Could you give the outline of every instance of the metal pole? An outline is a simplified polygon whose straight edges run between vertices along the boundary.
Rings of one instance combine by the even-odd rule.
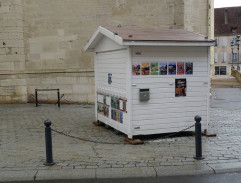
[[[237,47],[238,56],[237,54],[238,59],[237,57],[238,60],[237,63],[237,70],[239,71],[240,70],[239,63],[239,44]]]
[[[240,35],[237,35],[236,38],[237,52],[238,56],[237,65],[237,70],[240,71],[239,60],[239,53],[240,39]]]
[[[38,92],[37,94],[38,90],[36,88],[35,90],[35,99],[36,107],[38,107]]]
[[[51,127],[51,121],[47,119],[44,123],[46,127],[45,128],[45,134],[46,150],[46,163],[45,161],[44,165],[49,166],[56,164],[53,161],[52,146],[52,134],[51,130],[52,132],[50,125]]]
[[[234,69],[233,63],[234,59],[234,55],[233,51],[234,47],[234,41],[232,39],[231,44],[232,56],[231,60],[232,58],[232,64],[231,68]]]
[[[201,131],[201,125],[200,120],[201,122],[201,117],[197,115],[198,116],[194,116],[196,117],[194,118],[196,122],[195,125],[195,138],[196,152],[196,156],[193,158],[199,160],[205,159],[202,156],[202,147],[201,134],[202,136]]]
[[[60,107],[60,93],[59,89],[57,89],[58,101],[58,107]]]

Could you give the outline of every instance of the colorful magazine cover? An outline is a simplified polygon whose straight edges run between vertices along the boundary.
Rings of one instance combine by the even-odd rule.
[[[112,119],[115,120],[116,120],[116,110],[114,109],[112,109]]]
[[[186,96],[186,79],[176,79],[175,82],[175,96],[177,97],[182,96]]]
[[[171,75],[176,75],[176,62],[170,62],[168,65],[168,74]]]
[[[117,108],[117,98],[113,96],[111,98],[111,107],[113,108]]]
[[[177,75],[184,75],[184,62],[177,62]]]
[[[98,109],[97,109],[99,114],[105,115],[104,114],[104,105],[102,103],[98,103]]]
[[[104,115],[107,117],[109,117],[109,107],[108,106],[104,106]]]
[[[124,124],[123,123],[123,113],[124,112],[120,111],[120,123]]]
[[[123,111],[127,112],[126,111],[126,107],[127,103],[126,105],[127,101],[125,100],[123,100]]]
[[[114,109],[111,109],[111,119],[114,119]]]
[[[186,70],[185,74],[190,75],[194,74],[193,73],[193,63],[191,62],[187,62],[186,65]]]
[[[160,62],[159,65],[159,75],[167,75],[167,63]]]
[[[142,63],[141,66],[142,71],[141,69],[141,75],[150,75],[150,64],[148,63]]]
[[[120,111],[116,110],[116,121],[120,122]]]
[[[158,62],[154,63],[152,63],[150,64],[151,70],[151,75],[158,75]]]
[[[140,66],[141,68],[140,63],[133,63],[132,66],[132,75],[140,75]]]

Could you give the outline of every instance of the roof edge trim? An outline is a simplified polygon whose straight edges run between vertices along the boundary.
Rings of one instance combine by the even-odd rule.
[[[124,40],[123,45],[128,46],[215,46],[215,42],[214,41],[206,42],[197,42],[199,41],[191,42],[175,41],[171,42],[167,41],[125,41]]]
[[[123,39],[121,37],[106,29],[101,26],[99,26],[95,33],[93,35],[88,42],[84,49],[86,50],[84,51],[93,51],[95,46],[96,46],[96,45],[100,40],[103,36],[105,36],[112,40],[120,45],[123,45]]]

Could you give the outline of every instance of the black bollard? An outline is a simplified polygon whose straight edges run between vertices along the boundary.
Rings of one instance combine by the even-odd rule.
[[[44,163],[44,165],[49,166],[56,164],[53,161],[52,146],[52,134],[51,130],[52,132],[50,125],[51,127],[51,121],[47,119],[44,123],[46,127],[45,128],[45,134],[46,150],[46,163]]]
[[[205,159],[202,156],[202,143],[201,139],[202,135],[201,130],[201,125],[200,120],[201,122],[201,117],[197,115],[196,115],[194,119],[195,119],[196,123],[195,124],[195,138],[196,152],[196,156],[193,158],[199,160]]]
[[[35,90],[35,99],[36,107],[38,107],[38,92],[37,94],[38,90],[36,88]]]
[[[57,93],[58,103],[58,107],[60,107],[60,93],[59,89],[57,89]]]

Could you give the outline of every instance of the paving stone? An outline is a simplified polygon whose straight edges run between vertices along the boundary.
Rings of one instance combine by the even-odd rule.
[[[158,140],[138,146],[127,145],[122,142],[126,135],[117,135],[112,128],[108,129],[93,125],[94,117],[94,105],[89,108],[85,108],[81,105],[63,105],[59,108],[54,105],[42,105],[37,108],[32,104],[0,104],[0,163],[0,171],[4,170],[8,171],[15,170],[36,170],[47,169],[51,170],[72,169],[97,169],[114,167],[118,169],[119,167],[126,168],[135,168],[167,166],[193,165],[197,164],[201,165],[206,163],[211,164],[240,162],[241,156],[241,143],[240,139],[241,129],[240,123],[241,115],[241,109],[210,108],[210,121],[209,130],[213,132],[217,133],[217,137],[202,137],[203,143],[203,155],[206,157],[204,161],[196,161],[192,158],[195,153],[195,136],[183,137],[178,137],[167,139]],[[101,144],[97,144],[75,139],[53,132],[53,158],[57,165],[52,167],[47,167],[42,164],[45,162],[45,149],[44,128],[43,121],[49,118],[52,122],[52,128],[61,131],[65,132],[76,137],[103,142],[110,142],[119,143],[119,145]]]

